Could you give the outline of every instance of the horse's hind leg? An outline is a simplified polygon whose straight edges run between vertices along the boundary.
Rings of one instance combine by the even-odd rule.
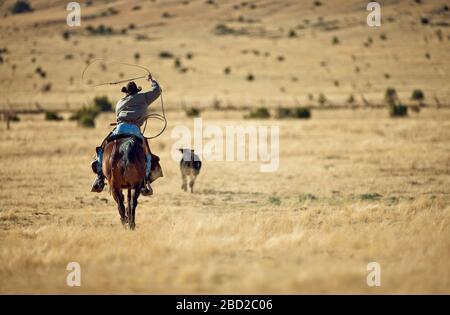
[[[182,179],[182,187],[181,185],[182,190],[187,191],[187,177],[183,170],[181,171]]]
[[[129,228],[132,230],[136,229],[135,228],[135,212],[138,202],[138,198],[140,194],[140,189],[138,188],[134,188],[136,189],[129,190],[129,195],[128,193],[130,211],[129,222]]]
[[[127,192],[127,206],[126,211],[128,219],[128,222],[132,221],[131,220],[132,215],[131,212],[131,189],[128,189]]]
[[[191,175],[190,178],[189,186],[190,186],[191,193],[193,193],[193,188],[195,183],[196,177],[196,175]]]
[[[128,221],[126,216],[125,215],[124,196],[121,190],[122,189],[112,189],[112,194],[114,199],[118,205],[118,209],[121,219],[122,224],[126,224],[127,222]]]

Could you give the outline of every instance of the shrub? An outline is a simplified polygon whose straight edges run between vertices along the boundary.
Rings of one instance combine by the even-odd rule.
[[[12,113],[8,113],[7,115],[7,119],[9,119],[9,121],[14,122],[18,122],[20,121],[20,117],[16,114]]]
[[[45,120],[52,121],[59,121],[63,120],[63,116],[62,118],[57,112],[51,111],[46,111],[45,114]]]
[[[50,92],[52,88],[52,84],[51,83],[47,83],[43,85],[41,89],[42,92],[45,93]]]
[[[355,99],[353,94],[350,94],[347,100],[347,103],[352,104],[355,102]]]
[[[94,27],[90,25],[86,27],[87,32],[88,30],[89,35],[103,35],[105,36],[114,34],[114,31],[112,27],[108,27],[102,24],[98,25],[100,26]]]
[[[311,117],[311,113],[309,109],[304,107],[297,107],[292,109],[290,108],[282,107],[278,107],[277,110],[277,118],[281,119],[286,118],[288,118],[307,119]]]
[[[95,126],[95,117],[90,116],[86,115],[82,115],[78,120],[78,124],[83,127],[88,128],[94,128]]]
[[[397,92],[396,92],[395,88],[390,87],[386,89],[385,94],[385,102],[390,106],[394,106],[397,104],[398,100]]]
[[[99,112],[108,112],[113,111],[113,106],[111,102],[108,98],[107,96],[100,96],[94,98],[94,105],[97,109],[98,107]]]
[[[394,105],[390,106],[390,112],[389,112],[391,117],[403,117],[407,116],[408,112],[408,107],[404,105],[400,104],[396,105]]]
[[[181,63],[180,59],[178,58],[177,57],[174,61],[174,67],[176,68],[180,68],[182,64]]]
[[[306,194],[301,194],[299,197],[299,201],[302,202],[304,202],[308,200],[315,200],[318,198],[312,194],[308,193],[304,193]]]
[[[332,44],[335,45],[339,44],[340,42],[339,38],[336,36],[334,36],[332,40]]]
[[[96,96],[93,101],[93,105],[87,107],[85,106],[80,109],[70,116],[69,120],[76,120],[80,126],[84,127],[91,128],[95,127],[95,120],[101,112],[106,112],[113,111],[113,107],[107,96]]]
[[[245,118],[265,119],[271,117],[269,110],[265,107],[260,107],[256,109],[251,111],[250,112]]]
[[[98,116],[100,112],[99,108],[98,108],[94,106],[88,106],[90,107],[83,106],[83,107],[70,116],[69,120],[79,120],[84,116],[89,116],[94,118],[94,119]]]
[[[418,89],[414,89],[416,90],[413,90],[411,97],[412,100],[419,101],[423,101],[425,97],[425,96],[422,90]]]
[[[246,78],[248,82],[249,81],[254,81],[255,79],[254,75],[252,74],[248,74]]]
[[[91,128],[95,127],[95,120],[98,115],[99,115],[100,111],[99,107],[94,106],[86,107],[84,106],[73,114],[69,119],[72,120],[76,120],[80,126],[84,127]]]
[[[269,201],[270,203],[278,206],[281,205],[281,200],[280,198],[275,196],[271,196],[270,198],[269,196]]]
[[[382,198],[383,196],[377,193],[364,193],[366,194],[357,195],[356,198],[362,200],[378,200]]]
[[[66,40],[69,40],[70,39],[70,35],[71,35],[69,31],[65,31],[62,33],[62,37]]]
[[[292,117],[292,110],[290,108],[282,107],[278,107],[277,110],[276,114],[277,118],[281,119],[286,118]]]
[[[307,119],[311,117],[311,113],[310,109],[303,107],[296,107],[294,110],[294,117],[300,119]]]
[[[174,55],[170,52],[166,51],[162,51],[159,53],[159,57],[162,59],[170,59],[174,57]]]
[[[34,11],[33,10],[29,3],[26,1],[18,0],[20,1],[16,1],[14,5],[10,8],[12,14],[20,14],[30,12]]]
[[[201,112],[199,108],[195,107],[189,107],[191,108],[187,108],[186,107],[185,112],[188,117],[196,117],[200,116],[200,112]]]
[[[429,22],[429,18],[425,17],[421,17],[421,19],[420,19],[422,24],[425,25],[429,24],[430,20]]]
[[[327,100],[324,94],[322,93],[320,93],[318,97],[318,102],[322,107],[327,101]]]
[[[236,32],[233,28],[229,27],[225,24],[217,24],[214,29],[214,33],[217,35],[224,35],[235,34]]]

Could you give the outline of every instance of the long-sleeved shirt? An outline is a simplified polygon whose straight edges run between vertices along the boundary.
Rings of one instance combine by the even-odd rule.
[[[117,102],[116,111],[117,122],[120,123],[124,122],[134,124],[141,128],[146,119],[148,114],[147,110],[150,104],[156,100],[161,94],[161,89],[158,83],[153,79],[151,85],[151,90],[147,92],[137,93],[133,95],[128,95]]]

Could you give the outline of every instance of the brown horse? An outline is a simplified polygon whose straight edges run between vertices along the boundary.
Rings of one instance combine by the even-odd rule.
[[[106,144],[103,155],[102,170],[108,181],[109,187],[114,199],[117,203],[121,221],[124,226],[128,223],[130,229],[134,231],[135,225],[135,212],[138,202],[138,198],[140,194],[140,190],[143,184],[145,175],[145,166],[146,162],[142,140],[131,135],[130,137],[120,138],[113,140]],[[128,203],[126,210],[124,204],[124,196],[121,189],[128,189],[127,201]]]

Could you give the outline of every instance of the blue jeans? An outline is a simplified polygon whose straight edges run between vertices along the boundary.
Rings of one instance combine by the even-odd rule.
[[[134,135],[144,140],[144,138],[138,126],[137,126],[133,124],[125,123],[121,123],[116,126],[117,127],[113,130],[111,135],[115,135],[128,134]],[[103,149],[100,146],[97,150],[97,173],[101,172],[102,170]],[[147,179],[150,174],[151,166],[151,154],[147,154],[146,157],[146,175]]]

